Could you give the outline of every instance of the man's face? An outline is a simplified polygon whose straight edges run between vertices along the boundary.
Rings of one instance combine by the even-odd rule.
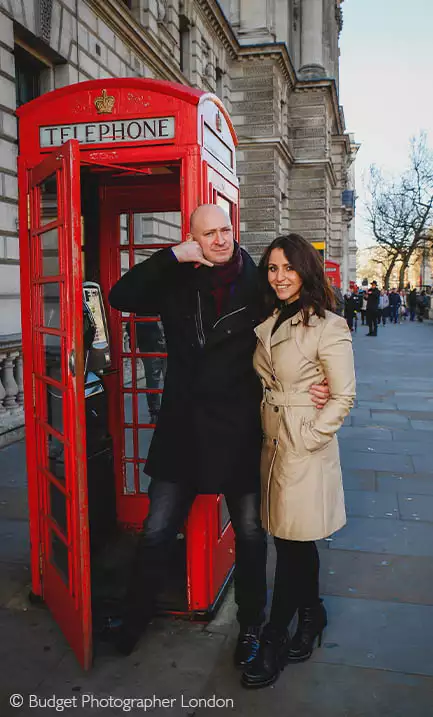
[[[204,206],[199,208],[195,214],[193,224],[191,227],[191,235],[194,240],[198,242],[206,259],[216,265],[225,264],[230,260],[233,254],[234,246],[233,229],[229,218],[222,208],[216,206]]]

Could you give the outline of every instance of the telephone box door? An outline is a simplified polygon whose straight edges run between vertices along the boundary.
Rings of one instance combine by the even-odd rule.
[[[29,266],[30,316],[23,316],[23,331],[25,335],[27,371],[32,371],[33,399],[32,431],[35,445],[29,448],[29,482],[33,487],[31,495],[36,496],[37,511],[30,504],[33,553],[35,536],[39,542],[39,562],[41,594],[85,670],[91,661],[91,610],[85,431],[83,348],[83,321],[79,147],[77,141],[71,140],[47,157],[37,166],[27,171],[28,203],[28,244],[24,247]]]

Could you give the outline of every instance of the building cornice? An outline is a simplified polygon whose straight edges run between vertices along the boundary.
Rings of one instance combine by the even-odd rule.
[[[200,10],[211,26],[227,51],[229,52],[231,59],[236,59],[240,46],[236,36],[230,24],[217,0],[195,0],[195,4]]]
[[[237,56],[239,60],[252,58],[257,59],[271,59],[276,61],[283,75],[292,89],[295,85],[297,80],[296,73],[285,43],[270,43],[268,44],[244,45],[239,45]]]
[[[330,159],[314,159],[310,160],[306,159],[294,159],[294,167],[313,167],[324,168],[327,174],[332,187],[337,187],[337,177],[332,163]]]
[[[287,142],[283,138],[269,137],[267,138],[249,138],[245,139],[239,138],[239,142],[238,149],[240,150],[245,149],[250,147],[256,149],[266,147],[277,149],[281,157],[286,161],[288,165],[292,165],[296,162]]]
[[[158,44],[152,37],[134,17],[124,4],[116,0],[87,0],[88,5],[92,7],[100,18],[116,32],[120,37],[146,64],[160,78],[185,84],[190,84],[177,65],[169,56],[161,56],[161,50]]]

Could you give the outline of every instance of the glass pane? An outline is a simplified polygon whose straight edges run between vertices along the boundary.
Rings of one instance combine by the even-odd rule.
[[[138,415],[138,424],[156,424],[159,414],[161,403],[162,394],[158,393],[137,393]]]
[[[221,496],[219,505],[220,509],[220,535],[223,532],[230,520],[230,517],[227,504],[224,496]]]
[[[137,369],[137,389],[162,389],[164,385],[164,380],[166,368],[166,363],[167,359],[163,357],[144,357],[141,359],[137,359],[137,365],[140,360],[142,369],[139,374]]]
[[[123,386],[126,388],[133,388],[132,372],[131,359],[127,358],[123,358]]]
[[[143,472],[142,468],[143,466],[139,464],[139,489],[141,493],[146,493],[148,492],[148,488],[151,480],[149,476]]]
[[[128,232],[129,224],[129,214],[120,214],[120,244],[125,245],[129,243],[129,230]]]
[[[47,434],[48,469],[52,475],[56,477],[60,481],[65,482],[65,461],[64,444],[51,434]]]
[[[60,329],[60,287],[59,283],[50,283],[42,285],[43,317],[43,321],[45,327]]]
[[[134,467],[134,463],[125,463],[125,487],[126,493],[135,493]]]
[[[66,500],[65,496],[54,484],[50,482],[49,490],[50,496],[50,514],[62,531],[67,535],[67,523]]]
[[[57,182],[56,175],[52,175],[43,181],[40,186],[40,224],[41,226],[53,221],[57,220],[58,210]]]
[[[58,230],[56,228],[40,235],[40,242],[42,258],[42,276],[49,276],[58,275],[60,271],[59,266],[58,235]]]
[[[43,337],[44,359],[44,365],[43,372],[48,376],[60,382],[62,381],[62,369],[61,352],[62,342],[61,337],[49,334],[44,334]]]
[[[133,215],[133,234],[134,244],[152,244],[177,243],[181,241],[181,212],[153,212],[151,213],[137,213]]]
[[[69,585],[69,556],[67,547],[53,531],[51,531],[51,555],[52,561],[59,571],[66,584]]]
[[[42,387],[42,391],[45,397],[44,402],[46,402],[46,413],[47,423],[53,428],[60,433],[63,433],[63,392],[58,388],[49,384],[41,383]]]
[[[138,457],[143,460],[147,458],[149,448],[150,444],[153,434],[153,429],[139,429],[138,432],[139,455]]]
[[[124,250],[120,252],[120,277],[121,277],[129,270],[130,266],[129,251]]]
[[[124,423],[128,424],[132,424],[133,420],[132,394],[126,393],[123,395],[124,405]]]
[[[124,433],[125,445],[125,454],[124,454],[126,458],[133,458],[134,456],[133,441],[133,429],[125,429]]]
[[[143,353],[147,353],[151,352],[160,353],[166,352],[167,350],[163,328],[161,321],[141,322],[136,321],[135,324],[135,335],[136,351]]]

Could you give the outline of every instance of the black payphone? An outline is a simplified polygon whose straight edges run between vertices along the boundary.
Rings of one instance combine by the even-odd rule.
[[[108,403],[103,381],[103,371],[109,368],[111,363],[109,339],[101,290],[98,284],[91,282],[83,282],[83,314],[85,377],[85,401],[87,456],[88,504],[89,514],[90,538],[92,551],[96,551],[106,545],[116,528],[116,504],[112,440],[108,430]]]

